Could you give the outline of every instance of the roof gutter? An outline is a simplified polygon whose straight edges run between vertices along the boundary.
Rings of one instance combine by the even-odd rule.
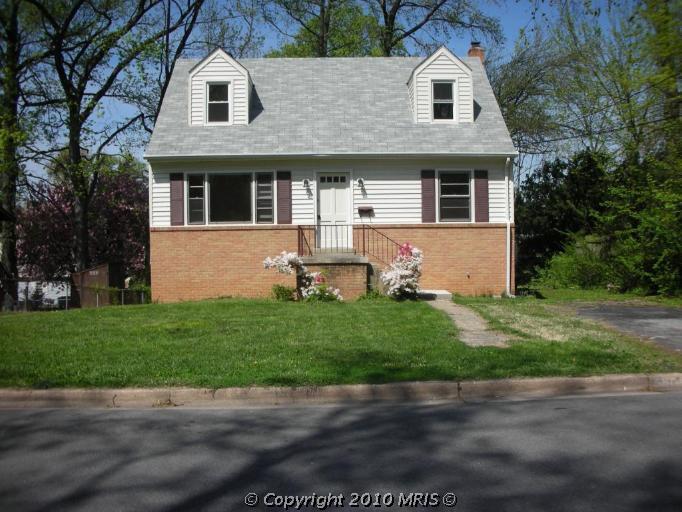
[[[369,158],[391,158],[402,159],[407,157],[416,158],[489,157],[498,157],[513,158],[518,155],[518,151],[508,152],[485,153],[477,152],[460,152],[454,153],[450,152],[434,153],[412,153],[408,152],[380,153],[361,152],[336,154],[334,153],[262,153],[240,154],[167,155],[161,154],[143,155],[147,161],[174,161],[197,160],[216,160],[233,159],[237,160],[252,159],[285,159],[308,158],[331,159],[347,159],[360,157]]]

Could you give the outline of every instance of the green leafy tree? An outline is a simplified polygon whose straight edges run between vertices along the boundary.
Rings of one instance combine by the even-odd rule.
[[[22,152],[26,147],[32,132],[30,128],[32,117],[31,112],[26,111],[23,97],[28,91],[28,79],[39,64],[47,58],[52,50],[38,44],[36,34],[39,26],[35,11],[25,0],[7,0],[1,3],[0,16],[0,64],[1,68],[0,101],[0,205],[11,217],[15,217],[19,183],[22,176],[23,160],[27,158]],[[18,274],[16,250],[16,223],[11,221],[0,222],[0,309],[12,309],[17,300],[17,280]]]
[[[534,276],[536,269],[545,265],[553,255],[561,252],[574,235],[579,233],[586,234],[591,233],[596,229],[599,212],[604,211],[608,179],[606,168],[608,161],[606,155],[583,152],[568,160],[557,159],[544,164],[526,177],[516,195],[515,211],[517,230],[517,241],[519,253],[517,264],[517,274],[519,283],[526,283]]]
[[[92,199],[97,190],[99,178],[99,161],[117,142],[121,136],[133,127],[140,127],[144,116],[139,110],[127,118],[109,121],[104,115],[105,106],[121,107],[129,101],[123,86],[124,73],[139,57],[155,48],[156,42],[182,28],[195,14],[196,2],[172,2],[173,10],[167,13],[162,7],[169,5],[160,0],[94,0],[73,2],[68,0],[26,0],[39,12],[45,44],[52,49],[52,59],[35,79],[43,97],[32,104],[46,108],[45,126],[49,128],[46,143],[50,145],[53,159],[65,149],[68,157],[61,172],[68,180],[75,197],[76,240],[79,269],[90,266],[90,208]],[[170,14],[171,22],[163,22]]]
[[[328,29],[327,37],[326,56],[331,57],[345,57],[356,56],[381,55],[379,35],[379,29],[375,18],[364,13],[359,4],[345,3],[337,7],[334,12],[333,20]],[[279,49],[268,52],[267,57],[314,57],[319,55],[319,37],[315,34],[319,33],[320,17],[311,19],[309,28],[301,27],[294,37],[292,42],[284,44]]]

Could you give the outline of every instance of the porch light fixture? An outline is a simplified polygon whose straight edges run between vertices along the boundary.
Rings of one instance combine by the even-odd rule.
[[[365,183],[363,178],[358,178],[357,181],[357,183],[360,188],[364,188],[365,187]]]
[[[303,180],[303,186],[305,189],[309,189],[310,188],[310,184],[309,179],[307,179],[307,178]]]

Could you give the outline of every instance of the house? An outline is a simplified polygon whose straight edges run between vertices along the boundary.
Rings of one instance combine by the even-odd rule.
[[[151,273],[154,300],[172,301],[223,296],[268,296],[274,283],[294,284],[292,280],[263,269],[262,260],[286,250],[300,252],[312,268],[325,268],[347,298],[366,291],[369,277],[392,260],[398,244],[408,241],[424,251],[423,288],[470,294],[513,292],[514,273],[512,160],[517,155],[482,64],[483,49],[474,42],[468,56],[460,59],[443,46],[426,59],[409,57],[365,58],[235,59],[218,49],[201,61],[178,60],[145,155],[150,167]]]

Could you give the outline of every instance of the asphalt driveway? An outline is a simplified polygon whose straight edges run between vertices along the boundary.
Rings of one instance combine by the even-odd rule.
[[[601,321],[617,329],[633,335],[645,338],[678,352],[682,352],[682,308],[677,308],[654,306],[642,306],[608,303],[596,305],[579,307],[577,311],[579,316],[585,317]]]

